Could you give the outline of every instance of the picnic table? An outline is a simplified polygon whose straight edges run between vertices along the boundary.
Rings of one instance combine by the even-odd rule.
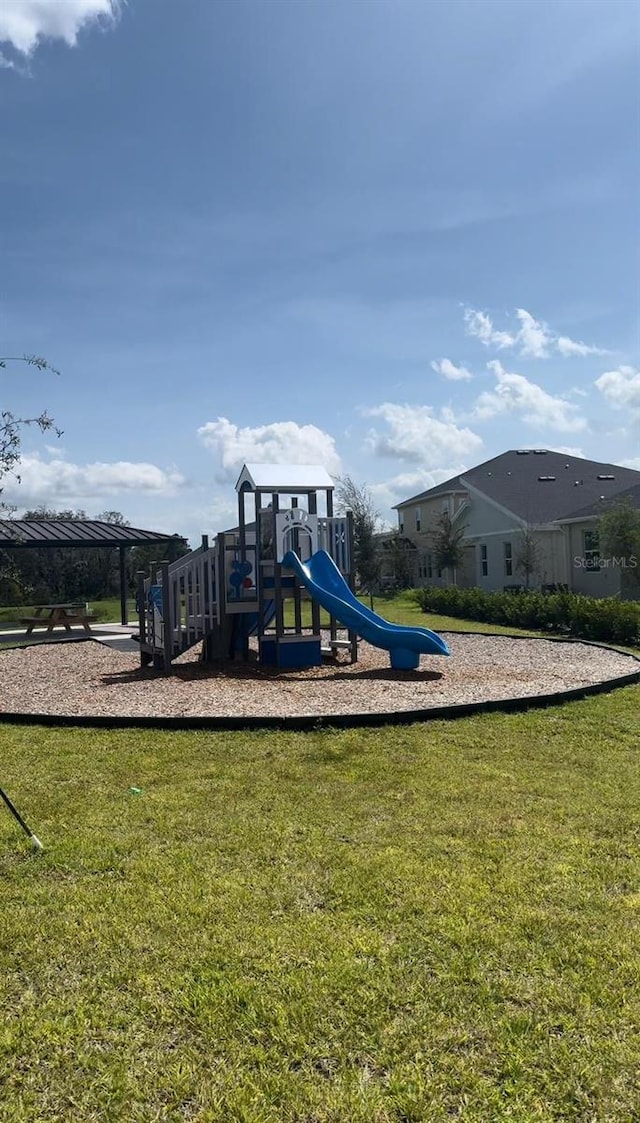
[[[76,603],[35,605],[33,616],[21,618],[20,623],[26,626],[26,635],[31,634],[35,628],[44,628],[49,634],[57,627],[64,627],[69,633],[73,625],[81,625],[86,632],[90,633],[90,623],[96,620],[97,616],[88,613],[86,604],[75,602]]]

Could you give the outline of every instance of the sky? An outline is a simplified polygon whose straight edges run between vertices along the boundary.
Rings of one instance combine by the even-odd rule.
[[[0,407],[26,418],[48,409],[64,435],[24,431],[20,483],[5,477],[3,499],[17,508],[119,510],[132,525],[186,535],[192,544],[236,522],[235,481],[244,462],[317,463],[369,490],[382,521],[395,526],[394,504],[512,447],[547,447],[640,469],[640,230],[640,4],[632,0],[46,0],[1,0],[0,13],[0,356],[43,355],[60,374],[11,361],[0,373]]]

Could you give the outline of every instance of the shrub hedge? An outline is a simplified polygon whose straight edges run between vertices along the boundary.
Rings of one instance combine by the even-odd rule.
[[[640,604],[611,598],[596,598],[570,593],[545,594],[534,591],[508,592],[486,592],[480,588],[429,587],[415,591],[416,599],[423,611],[527,629],[543,630],[593,640],[630,645],[640,644]]]

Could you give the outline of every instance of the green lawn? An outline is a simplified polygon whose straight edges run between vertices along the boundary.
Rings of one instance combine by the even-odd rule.
[[[553,709],[385,729],[291,733],[172,733],[4,727],[0,781],[46,846],[36,855],[8,813],[0,806],[0,988],[0,1120],[147,1123],[409,1123],[413,1121],[631,1123],[640,1119],[640,784],[638,770],[638,687]]]
[[[373,602],[369,596],[364,595],[359,598],[363,603],[384,618],[396,623],[429,628],[438,631],[490,632],[494,633],[531,635],[536,633],[510,628],[424,612],[419,606],[412,591],[407,591],[390,597],[374,597]],[[311,607],[309,601],[303,601],[302,610],[302,622],[304,626],[311,626]],[[293,626],[294,616],[292,602],[285,602],[285,624]],[[321,626],[328,627],[329,615],[321,609],[320,616]]]

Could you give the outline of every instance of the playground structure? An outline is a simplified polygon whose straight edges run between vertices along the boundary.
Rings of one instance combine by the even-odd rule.
[[[353,527],[351,514],[333,515],[333,480],[322,466],[245,464],[237,481],[238,527],[218,534],[212,547],[204,535],[201,547],[171,563],[163,563],[149,576],[138,573],[139,642],[141,663],[169,672],[175,658],[202,640],[204,661],[249,658],[251,636],[256,636],[259,662],[284,668],[320,666],[324,656],[346,648],[353,663],[358,659],[358,636],[389,651],[392,668],[416,669],[421,654],[450,654],[447,645],[437,634],[423,628],[405,628],[389,623],[361,605],[354,594]],[[320,608],[329,612],[328,646],[321,647]],[[309,602],[311,626],[303,626],[303,602]],[[339,627],[347,628],[347,638],[338,638]],[[285,602],[292,602],[287,616],[290,622],[285,624]]]

